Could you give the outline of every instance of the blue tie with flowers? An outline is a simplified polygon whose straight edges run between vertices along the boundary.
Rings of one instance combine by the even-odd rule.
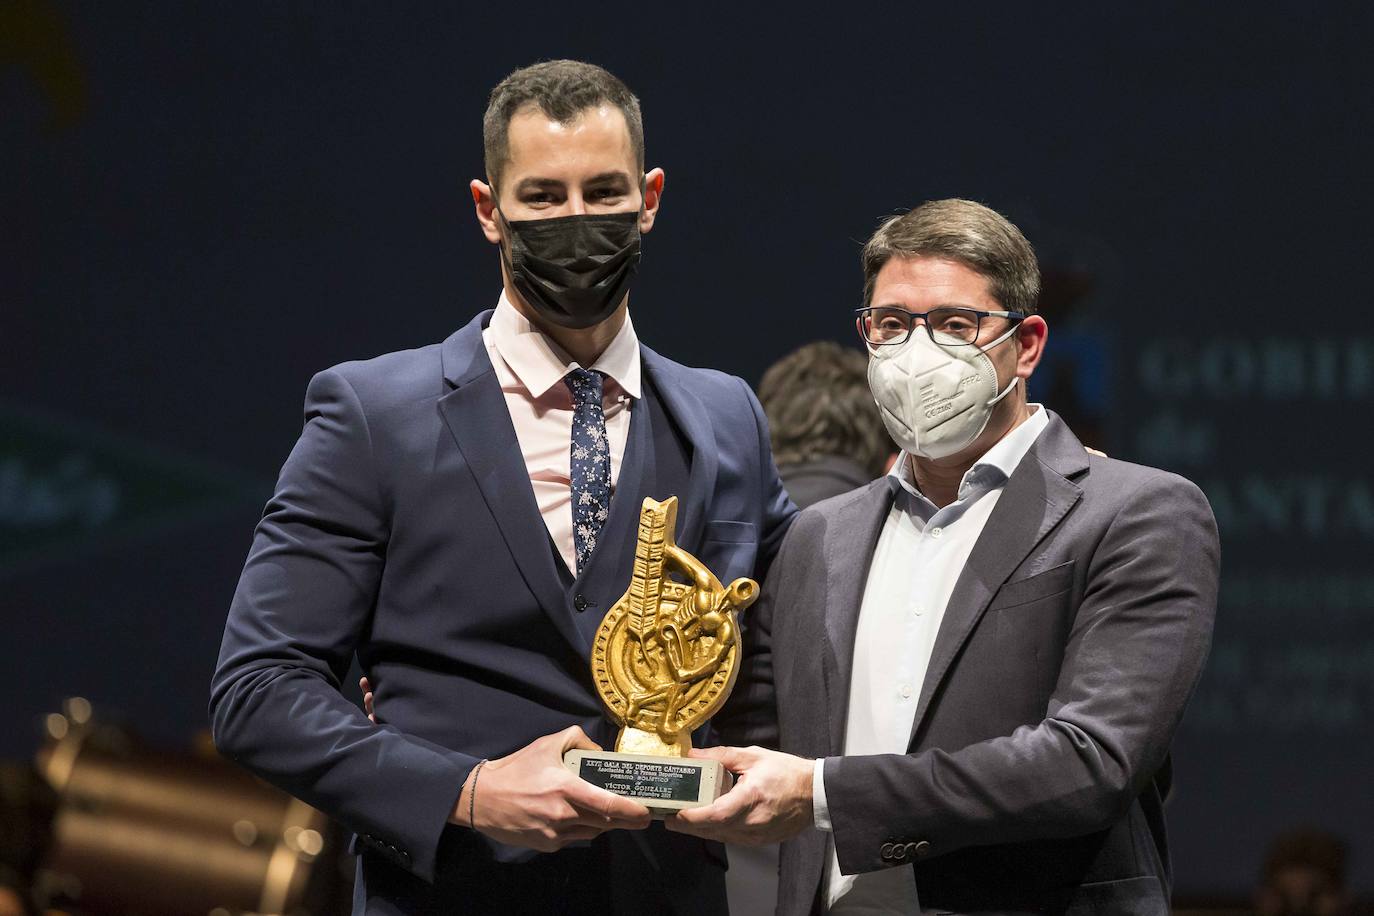
[[[568,373],[564,379],[572,394],[574,405],[570,453],[570,477],[577,574],[581,573],[595,549],[598,535],[608,516],[610,497],[610,452],[603,407],[603,374],[579,368]]]

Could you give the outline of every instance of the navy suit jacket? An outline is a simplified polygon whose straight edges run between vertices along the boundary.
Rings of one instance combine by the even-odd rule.
[[[621,544],[606,539],[576,582],[562,569],[536,504],[516,435],[481,334],[492,313],[486,311],[440,344],[333,367],[313,377],[306,396],[304,426],[256,532],[230,611],[209,703],[214,738],[221,752],[338,820],[357,834],[361,851],[428,883],[438,879],[440,838],[466,777],[478,760],[507,755],[539,737],[577,723],[603,745],[614,737],[587,669],[591,635],[629,582],[635,525]],[[763,414],[745,382],[720,372],[684,367],[642,347],[644,373],[689,451],[688,487],[680,497],[678,541],[726,581],[747,574],[761,580],[794,512],[773,466]],[[634,490],[633,441],[644,411],[637,406],[607,530],[638,514]],[[381,725],[376,727],[338,689],[355,652],[374,686]],[[535,854],[487,842],[495,861],[518,862]]]

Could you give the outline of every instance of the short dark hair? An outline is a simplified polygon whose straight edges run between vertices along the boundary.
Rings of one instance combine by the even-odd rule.
[[[1300,827],[1282,833],[1272,841],[1266,854],[1263,869],[1263,879],[1267,882],[1271,881],[1286,868],[1307,868],[1320,873],[1334,891],[1345,887],[1346,873],[1347,845],[1340,837],[1322,830],[1306,827]]]
[[[768,420],[775,462],[780,466],[800,464],[829,456],[841,456],[857,462],[875,477],[882,475],[888,460],[895,449],[886,431],[867,382],[867,359],[860,351],[829,341],[818,341],[803,346],[772,365],[763,376],[757,393]]]
[[[495,185],[500,179],[503,166],[509,159],[508,127],[513,117],[526,105],[536,105],[549,119],[565,124],[575,120],[584,110],[608,103],[616,106],[623,113],[639,171],[644,169],[644,147],[642,118],[638,99],[618,78],[599,66],[575,60],[554,60],[537,63],[512,72],[492,90],[483,121],[484,159],[488,179]]]
[[[1033,314],[1037,311],[1040,289],[1040,271],[1033,249],[1019,229],[995,210],[973,201],[958,199],[944,199],[925,203],[910,211],[884,220],[863,248],[862,259],[864,278],[864,305],[870,304],[877,275],[891,258],[925,256],[946,258],[961,263],[988,279],[991,296],[1005,309]]]

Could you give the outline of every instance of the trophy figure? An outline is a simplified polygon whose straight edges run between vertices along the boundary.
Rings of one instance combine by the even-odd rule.
[[[692,732],[723,707],[739,671],[740,645],[736,612],[747,608],[758,596],[758,583],[742,577],[725,586],[697,559],[674,544],[677,497],[660,502],[646,497],[642,506],[632,577],[628,590],[607,613],[596,634],[590,659],[594,684],[620,730],[614,752],[571,750],[563,757],[568,768],[591,783],[641,802],[657,815],[709,803],[729,788],[731,776],[718,761],[688,758]]]

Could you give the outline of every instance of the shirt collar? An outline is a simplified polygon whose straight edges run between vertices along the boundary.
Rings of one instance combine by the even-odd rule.
[[[958,498],[963,499],[976,487],[988,489],[1000,485],[1008,479],[1048,424],[1048,416],[1042,405],[1030,404],[1031,416],[1001,439],[970,467],[963,477],[958,492]],[[916,485],[907,452],[902,451],[890,472],[908,493],[924,498]]]
[[[492,343],[504,361],[532,397],[540,398],[561,381],[570,370],[581,367],[555,342],[537,328],[511,304],[503,291],[489,324]],[[589,369],[600,372],[616,382],[625,393],[636,400],[641,397],[641,369],[639,344],[628,312],[623,325],[611,342]]]
[[[1010,477],[1041,433],[1048,426],[1048,416],[1040,404],[1030,404],[1031,416],[996,443],[970,468],[961,484],[961,490],[979,476],[992,476],[987,473],[992,470],[1002,482]]]

